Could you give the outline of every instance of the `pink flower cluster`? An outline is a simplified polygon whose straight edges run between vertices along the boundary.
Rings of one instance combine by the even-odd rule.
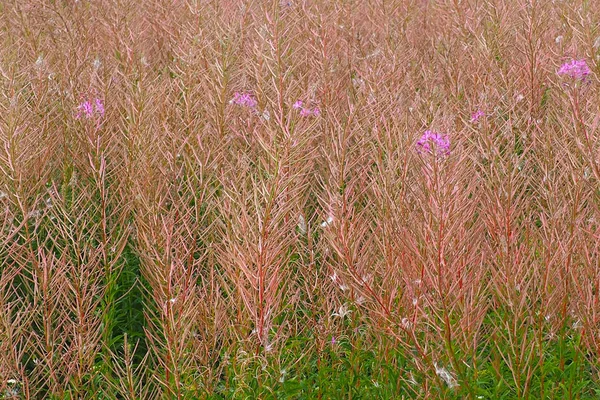
[[[104,105],[102,100],[96,97],[93,102],[87,100],[81,103],[77,108],[78,112],[76,116],[78,119],[83,116],[88,119],[93,117],[96,114],[101,117],[105,114],[105,110]]]
[[[320,108],[316,107],[312,109],[303,107],[303,101],[299,100],[293,104],[292,108],[301,110],[300,111],[300,115],[304,117],[311,116],[311,115],[318,116],[320,115]]]
[[[434,153],[437,155],[448,155],[450,152],[450,141],[448,135],[430,131],[431,130],[426,130],[416,144],[418,153]]]
[[[253,95],[249,93],[243,93],[235,92],[233,98],[230,102],[230,103],[250,108],[254,108],[258,105],[257,101]]]
[[[471,119],[471,123],[476,123],[480,118],[485,116],[485,113],[481,110],[477,110],[476,112],[472,114]]]
[[[569,62],[563,64],[558,71],[558,75],[565,75],[571,78],[579,80],[586,80],[591,73],[591,71],[584,59],[579,60],[573,60]]]

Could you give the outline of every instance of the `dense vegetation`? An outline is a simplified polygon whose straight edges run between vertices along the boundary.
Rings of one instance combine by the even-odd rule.
[[[0,399],[592,399],[600,397],[600,80],[600,2],[588,0],[144,0],[2,0],[0,8]]]

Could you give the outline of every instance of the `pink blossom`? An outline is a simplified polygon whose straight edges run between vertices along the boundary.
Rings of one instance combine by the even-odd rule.
[[[292,108],[300,110],[300,115],[304,117],[307,117],[312,115],[317,116],[321,115],[320,114],[320,110],[317,106],[313,109],[307,108],[304,107],[304,104],[302,100],[297,100],[292,106]]]
[[[105,111],[104,105],[102,99],[96,98],[94,102],[87,100],[81,103],[77,108],[78,112],[76,116],[77,119],[84,117],[90,119],[96,114],[101,117],[104,115]]]
[[[303,116],[310,116],[312,114],[311,110],[306,108],[302,108],[300,111],[300,115]]]
[[[434,132],[427,130],[423,134],[416,144],[418,152],[434,153],[434,151],[436,155],[448,155],[450,152],[450,142],[449,137],[445,134]],[[432,149],[432,144],[434,145]]]
[[[476,112],[472,114],[471,119],[471,123],[476,123],[481,117],[485,116],[485,113],[481,110],[477,110]]]
[[[559,75],[565,75],[571,78],[584,81],[588,79],[588,77],[591,73],[591,71],[584,59],[579,60],[572,60],[563,64],[560,68],[557,73]]]
[[[250,108],[254,108],[257,106],[257,102],[253,95],[249,93],[243,93],[235,92],[233,98],[230,102],[230,103]]]
[[[96,112],[102,116],[104,115],[105,111],[104,107],[103,102],[101,99],[97,98],[95,100],[95,106]]]
[[[80,118],[83,114],[87,118],[91,118],[93,115],[93,107],[90,101],[86,101],[82,103],[77,107],[79,111],[76,118]]]

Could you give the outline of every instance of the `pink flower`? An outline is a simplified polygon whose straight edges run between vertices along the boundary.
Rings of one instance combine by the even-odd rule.
[[[303,116],[310,116],[312,114],[311,110],[306,108],[302,108],[300,111],[300,115]]]
[[[318,116],[320,115],[320,109],[317,107],[313,108],[315,109],[306,108],[302,105],[304,105],[303,101],[299,100],[297,100],[292,106],[292,108],[301,110],[300,111],[300,115],[304,117],[311,116],[311,115]]]
[[[95,108],[97,113],[101,116],[103,116],[105,112],[105,111],[102,99],[96,98],[95,101]]]
[[[243,93],[235,92],[233,98],[230,102],[230,103],[250,108],[254,108],[257,106],[257,102],[253,95],[249,93]]]
[[[584,81],[588,79],[588,77],[591,73],[591,71],[587,65],[586,61],[583,59],[579,60],[573,60],[569,62],[564,63],[560,68],[557,73],[559,75],[565,75],[571,78]]]
[[[476,123],[481,117],[485,116],[485,113],[481,110],[477,110],[476,112],[472,114],[471,119],[471,123]]]
[[[96,98],[93,103],[91,101],[87,100],[81,103],[77,108],[78,112],[76,116],[77,119],[81,118],[82,116],[89,119],[93,117],[96,114],[101,117],[105,114],[105,110],[102,99]]]
[[[80,111],[77,115],[77,118],[79,118],[83,115],[87,118],[91,118],[93,115],[93,107],[90,101],[86,101],[82,103],[76,108]]]
[[[450,142],[449,137],[445,134],[434,132],[427,130],[423,134],[416,144],[418,153],[424,153],[422,152],[430,153],[434,153],[434,151],[436,155],[449,155],[450,151]]]

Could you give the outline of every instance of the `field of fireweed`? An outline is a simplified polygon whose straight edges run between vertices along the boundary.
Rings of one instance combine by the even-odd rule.
[[[106,0],[2,0],[0,8],[0,399],[593,399],[600,395],[600,3],[594,0]]]

